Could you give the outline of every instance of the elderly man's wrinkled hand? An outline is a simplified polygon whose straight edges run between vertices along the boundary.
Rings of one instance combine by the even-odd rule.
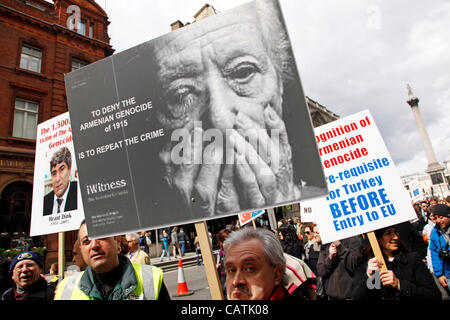
[[[264,112],[265,128],[261,128],[253,121],[242,113],[237,115],[236,125],[237,129],[232,131],[229,137],[231,144],[234,148],[236,165],[235,172],[237,182],[240,186],[245,199],[247,207],[259,207],[270,204],[278,203],[294,199],[300,198],[300,191],[293,181],[293,174],[291,148],[288,141],[286,129],[283,121],[271,106],[267,106]]]

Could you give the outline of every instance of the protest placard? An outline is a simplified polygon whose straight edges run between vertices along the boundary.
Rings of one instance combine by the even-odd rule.
[[[420,187],[420,185],[418,181],[414,181],[409,184],[409,186],[410,196],[412,200],[412,201],[416,202],[417,201],[423,200],[425,197]]]
[[[94,238],[133,231],[201,221],[298,202],[303,199],[324,195],[328,192],[315,141],[310,117],[279,5],[277,1],[256,0],[182,28],[74,71],[65,76],[67,97],[79,170],[81,190],[89,235]],[[201,41],[210,38],[215,41]]]
[[[248,212],[242,213],[238,215],[240,224],[242,226],[255,219],[265,213],[265,210],[256,210],[258,211]]]
[[[315,216],[316,212],[323,212],[324,208],[326,209],[325,203],[324,202],[322,198],[316,198],[314,199],[308,200],[305,202],[301,202],[300,205],[300,215],[301,221],[302,223],[315,222]]]
[[[416,218],[409,195],[402,183],[394,163],[387,149],[369,110],[366,110],[324,125],[315,129],[316,138],[329,189],[329,196],[311,201],[302,201],[300,206],[313,208],[317,224],[321,234],[322,242],[327,243],[368,232]]]
[[[69,114],[67,112],[44,122],[40,123],[37,128],[35,163],[31,223],[30,236],[34,236],[74,230],[78,229],[84,218],[84,212],[79,188],[77,167],[73,144],[73,140]]]

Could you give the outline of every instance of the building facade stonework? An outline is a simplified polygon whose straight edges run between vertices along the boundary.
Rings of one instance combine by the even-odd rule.
[[[1,0],[0,6],[0,102],[0,248],[14,248],[20,239],[29,237],[35,149],[37,124],[68,111],[65,92],[64,74],[110,55],[113,51],[108,34],[108,17],[102,8],[93,0],[55,0],[51,2],[42,0]],[[47,246],[47,263],[56,261],[57,253],[57,234],[32,239],[34,246]],[[70,257],[74,237],[74,233],[66,233],[66,255]]]

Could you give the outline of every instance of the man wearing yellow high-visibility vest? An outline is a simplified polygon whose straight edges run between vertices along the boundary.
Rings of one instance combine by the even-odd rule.
[[[163,271],[159,268],[150,265],[132,264],[128,258],[118,253],[118,249],[120,245],[118,237],[110,237],[98,239],[89,239],[85,221],[83,221],[78,232],[78,240],[80,244],[81,255],[88,266],[85,271],[76,273],[70,277],[66,278],[58,285],[55,295],[55,300],[170,300],[170,296],[163,282]]]

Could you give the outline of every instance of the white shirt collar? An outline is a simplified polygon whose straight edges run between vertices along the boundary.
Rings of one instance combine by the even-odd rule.
[[[64,208],[66,203],[67,198],[69,189],[70,189],[71,181],[69,181],[69,184],[65,192],[62,196],[63,197],[57,197],[55,193],[54,196],[54,201],[53,210],[52,214],[56,214],[58,209],[58,204],[57,200],[58,198],[63,199],[63,200],[60,206],[60,212],[64,212]]]

